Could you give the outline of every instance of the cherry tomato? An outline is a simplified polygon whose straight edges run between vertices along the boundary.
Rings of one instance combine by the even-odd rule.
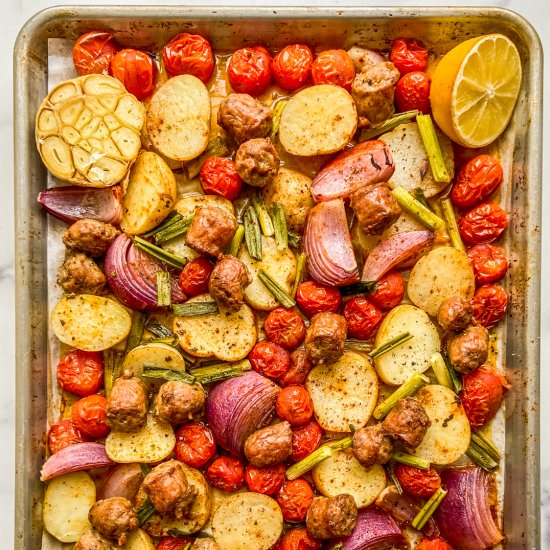
[[[205,83],[208,81],[212,74],[214,67],[214,59],[209,41],[200,35],[185,33],[180,33],[164,46],[162,54],[164,64],[169,74],[173,76],[184,74],[190,74],[198,78]]]
[[[343,315],[347,322],[348,334],[350,337],[362,340],[367,340],[373,335],[377,326],[382,318],[382,312],[373,304],[363,297],[352,297],[345,305],[343,311]]]
[[[480,428],[493,418],[499,409],[504,395],[505,383],[503,379],[497,372],[488,369],[484,367],[480,367],[471,373],[462,376],[463,389],[459,396],[471,426],[475,430]]]
[[[305,521],[306,515],[314,496],[314,494],[309,483],[305,480],[301,478],[294,480],[285,482],[275,500],[276,500],[282,511],[284,520],[288,522],[301,522]]]
[[[504,276],[508,268],[508,261],[502,249],[490,244],[478,244],[469,249],[467,254],[474,271],[475,280],[477,285],[481,285],[498,281]]]
[[[112,76],[122,82],[128,92],[134,95],[138,100],[142,100],[151,95],[155,88],[157,71],[156,66],[151,56],[141,51],[133,49],[125,49],[118,52],[111,61],[110,69]]]
[[[404,282],[403,277],[398,271],[390,271],[379,280],[376,286],[376,291],[368,297],[369,301],[382,310],[390,310],[400,304],[404,296]]]
[[[189,544],[193,542],[193,539],[186,537],[177,536],[177,537],[167,536],[162,538],[156,547],[156,550],[186,550]]]
[[[200,171],[199,178],[203,189],[206,194],[212,194],[221,196],[231,201],[235,200],[241,191],[243,182],[237,172],[235,162],[229,158],[215,157],[209,157],[203,164]]]
[[[53,454],[58,452],[64,448],[77,443],[88,441],[87,437],[82,434],[71,419],[64,419],[52,425],[48,433],[48,446],[51,453]]]
[[[499,237],[506,228],[508,223],[506,212],[497,204],[492,202],[479,204],[461,217],[458,223],[460,234],[463,240],[471,244],[488,243],[493,241]]]
[[[265,319],[264,328],[267,336],[270,340],[287,349],[292,349],[298,347],[304,340],[306,331],[304,322],[298,313],[291,309],[287,309],[279,307],[269,313]]]
[[[390,53],[390,60],[395,66],[401,75],[412,72],[419,71],[425,71],[428,64],[428,51],[421,41],[411,38],[400,38],[393,41]]]
[[[431,108],[430,101],[430,93],[431,79],[429,75],[424,72],[415,71],[403,75],[397,83],[395,90],[395,100],[398,111],[403,112],[416,109],[425,114],[429,113]]]
[[[297,462],[305,458],[319,447],[322,436],[322,431],[319,425],[314,421],[312,420],[304,425],[293,429],[292,434],[292,453],[290,458],[295,462]]]
[[[345,50],[337,49],[323,51],[318,55],[312,65],[311,71],[313,84],[331,84],[345,88],[347,91],[351,91],[352,82],[355,77],[355,68],[352,60]]]
[[[477,289],[471,301],[474,319],[481,325],[487,328],[496,326],[505,313],[507,308],[508,298],[505,290],[500,286],[493,284],[486,284]]]
[[[424,498],[430,498],[441,485],[441,479],[437,471],[432,467],[428,470],[424,470],[411,466],[399,463],[395,469],[395,474],[404,491],[413,496]]]
[[[286,532],[281,541],[280,546],[280,550],[320,550],[322,547],[322,543],[318,539],[314,539],[308,532],[306,528],[295,528]]]
[[[313,61],[313,54],[311,50],[307,45],[301,44],[295,44],[287,46],[276,55],[273,61],[273,68],[274,80],[279,86],[285,90],[290,91],[296,90],[305,84],[310,74]]]
[[[257,45],[252,47],[246,47],[235,51],[230,59],[227,71],[230,84],[234,91],[240,93],[246,93],[255,97],[263,93],[269,85],[272,77],[271,56],[265,47]]]
[[[250,491],[268,495],[272,495],[278,492],[282,485],[285,479],[285,467],[283,464],[279,464],[273,467],[261,468],[256,467],[249,464],[246,468],[245,475],[246,483]]]
[[[244,484],[244,466],[237,458],[230,456],[223,456],[214,460],[206,470],[206,477],[212,486],[221,490],[232,492],[241,488]]]
[[[457,207],[464,208],[470,208],[478,204],[491,195],[502,182],[503,178],[503,170],[499,160],[490,155],[483,154],[477,156],[469,161],[461,168],[451,191],[451,200]]]
[[[74,44],[72,54],[75,67],[79,75],[96,74],[108,74],[110,65],[112,58],[117,54],[118,49],[112,42],[112,36],[110,33],[98,31],[91,31],[80,36]]]
[[[199,295],[208,292],[208,285],[210,276],[214,267],[211,262],[204,258],[200,257],[193,260],[185,265],[179,277],[179,287],[185,295],[190,297]]]
[[[424,538],[416,545],[415,550],[454,550],[452,546],[450,545],[440,537],[437,537],[432,539]]]
[[[290,368],[291,364],[290,356],[287,350],[286,350],[279,345],[273,342],[263,341],[259,341],[254,347],[250,353],[249,358],[252,368],[259,373],[270,378],[278,379],[286,374]]]
[[[299,426],[305,424],[311,419],[313,412],[313,404],[310,396],[306,389],[302,386],[288,386],[281,391],[278,395],[276,403],[276,410],[277,414],[282,420],[286,420],[293,426]]]
[[[201,423],[195,422],[184,425],[179,428],[176,434],[176,443],[175,452],[177,460],[197,469],[203,467],[214,455],[216,451],[216,446],[213,435],[210,429]]]
[[[296,300],[299,308],[309,319],[317,313],[324,312],[331,312],[336,313],[340,307],[341,297],[339,290],[336,288],[321,284],[314,281],[306,281],[299,284],[296,295]]]
[[[283,387],[293,385],[299,385],[304,383],[307,376],[313,366],[311,361],[306,352],[302,349],[294,350],[290,355],[291,365],[288,371],[283,376],[279,378],[279,382]]]
[[[104,366],[102,357],[99,353],[73,349],[62,356],[57,367],[57,378],[60,386],[65,390],[82,397],[96,393],[103,383]]]
[[[107,436],[110,431],[109,427],[106,423],[106,418],[105,411],[107,404],[107,399],[101,395],[95,394],[82,398],[73,404],[71,410],[71,417],[75,425],[83,434],[92,438],[101,438]]]

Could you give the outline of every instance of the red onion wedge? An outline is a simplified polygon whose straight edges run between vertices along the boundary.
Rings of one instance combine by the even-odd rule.
[[[41,480],[45,481],[64,474],[100,467],[109,466],[115,463],[106,455],[104,444],[89,442],[81,442],[66,447],[51,456],[45,462],[41,470]]]
[[[121,497],[126,498],[132,502],[144,478],[140,464],[134,463],[129,464],[119,464],[108,472],[97,492],[97,500],[100,500],[115,497]]]
[[[343,152],[320,171],[312,183],[311,190],[313,197],[316,202],[348,197],[354,189],[370,183],[387,182],[393,174],[395,168],[390,149],[382,140],[371,140],[359,144]]]
[[[320,203],[314,206],[309,213],[303,239],[303,244],[308,260],[308,268],[311,275],[317,282],[331,286],[347,285],[358,281],[359,277],[357,264],[354,254],[346,218],[345,206],[342,198]]]
[[[378,281],[380,278],[394,267],[411,257],[423,248],[433,243],[434,235],[431,231],[409,231],[396,234],[383,241],[374,248],[365,261],[361,281]]]
[[[119,185],[106,188],[89,188],[74,186],[50,188],[39,193],[37,200],[48,213],[67,223],[72,223],[80,219],[88,218],[116,225],[120,223],[122,216],[122,191]]]
[[[209,394],[206,404],[206,414],[207,420],[216,441],[222,448],[237,456],[242,455],[246,438],[254,432],[269,425],[275,414],[275,404],[280,388],[273,382],[254,371],[248,371],[242,376],[224,381],[216,385]]]
[[[491,505],[494,488],[494,476],[475,465],[458,468],[451,468],[441,472],[442,484],[447,488],[448,493],[435,512],[433,516],[440,529],[442,537],[457,550],[481,550],[494,546],[504,538],[495,523],[491,509]]]

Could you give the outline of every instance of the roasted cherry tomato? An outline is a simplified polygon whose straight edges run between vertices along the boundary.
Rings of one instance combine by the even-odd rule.
[[[431,108],[430,103],[430,93],[431,79],[429,75],[424,72],[415,71],[403,75],[397,83],[395,90],[395,101],[398,111],[403,112],[416,109],[425,114],[429,113]]]
[[[209,279],[214,267],[210,261],[205,258],[200,257],[193,260],[185,265],[179,277],[179,284],[180,288],[185,295],[189,297],[200,295],[208,292]]]
[[[451,200],[457,207],[464,208],[470,208],[480,203],[495,191],[495,189],[503,182],[503,170],[499,160],[490,155],[484,154],[477,156],[469,161],[461,168],[451,191]]]
[[[289,370],[281,377],[279,378],[279,382],[283,387],[293,385],[299,385],[304,383],[308,374],[313,366],[311,361],[306,352],[302,349],[294,350],[290,355],[291,365]]]
[[[57,367],[57,376],[59,384],[63,389],[79,396],[84,397],[96,393],[103,383],[104,365],[102,357],[99,353],[73,349],[62,356]]]
[[[48,435],[48,445],[49,449],[52,454],[56,453],[64,448],[77,443],[88,441],[88,438],[79,430],[71,419],[64,419],[51,426]]]
[[[496,203],[489,202],[478,205],[461,217],[458,224],[461,237],[465,241],[471,244],[488,243],[493,241],[499,237],[506,228],[508,223],[506,212]]]
[[[411,466],[399,463],[395,469],[395,474],[404,491],[413,496],[424,498],[430,498],[441,485],[441,479],[437,471],[432,467],[428,470],[424,470]]]
[[[505,383],[504,379],[496,372],[484,367],[480,367],[471,373],[462,376],[463,389],[459,396],[471,426],[475,430],[480,428],[493,418],[499,409],[504,395]]]
[[[214,455],[216,451],[216,445],[211,430],[201,423],[194,422],[186,424],[179,428],[176,434],[176,443],[175,452],[177,460],[181,461],[189,466],[197,469],[203,467]]]
[[[218,489],[231,492],[238,490],[244,485],[244,466],[237,458],[226,455],[215,459],[209,466],[206,471],[206,477],[212,486]]]
[[[214,59],[209,41],[200,35],[185,33],[180,33],[164,46],[162,54],[164,64],[169,74],[173,76],[184,74],[190,74],[198,78],[205,83],[208,81],[212,74],[214,67]]]
[[[303,320],[298,313],[291,309],[287,309],[279,307],[269,313],[265,319],[264,328],[267,336],[270,340],[287,349],[297,348],[301,344],[305,338],[306,327]]]
[[[268,495],[272,495],[278,492],[285,480],[285,467],[283,464],[279,464],[273,467],[259,468],[250,464],[246,467],[245,476],[246,483],[250,491]]]
[[[240,93],[246,93],[255,97],[263,93],[269,85],[272,77],[271,56],[265,47],[257,45],[252,47],[246,47],[235,51],[230,59],[227,71],[230,84],[234,91]]]
[[[314,421],[312,420],[304,425],[299,427],[295,427],[292,431],[292,453],[290,458],[295,462],[297,462],[305,458],[319,447],[322,436],[322,431],[319,425]]]
[[[393,41],[390,53],[390,60],[395,66],[401,75],[416,71],[425,71],[428,64],[428,51],[421,41],[411,38],[400,38]]]
[[[301,44],[294,44],[287,46],[276,55],[273,61],[273,73],[275,82],[282,88],[288,91],[292,91],[304,85],[309,77],[313,60],[313,54],[311,50],[307,45]]]
[[[231,201],[235,200],[241,191],[243,182],[237,172],[235,162],[229,158],[215,157],[209,157],[203,164],[200,171],[199,178],[203,189],[206,194],[213,194],[221,196]]]
[[[336,313],[340,307],[341,297],[339,290],[336,288],[321,284],[314,281],[306,281],[299,284],[296,295],[296,300],[299,308],[309,319],[317,313],[324,312],[331,312]]]
[[[112,42],[112,36],[110,33],[98,31],[91,31],[80,36],[74,44],[72,54],[75,67],[79,75],[96,74],[108,74],[110,65],[112,58],[117,54],[118,49]]]
[[[350,299],[345,305],[343,311],[343,315],[347,322],[348,334],[350,337],[362,340],[367,340],[373,335],[377,326],[380,322],[382,318],[382,312],[375,305],[370,302],[366,298],[357,296]]]
[[[369,295],[368,300],[382,310],[390,310],[400,304],[404,296],[404,282],[403,277],[398,271],[390,271],[379,280],[376,286],[376,291],[372,294]]]
[[[306,528],[295,528],[286,532],[281,541],[279,549],[282,550],[320,550],[322,547],[322,543],[318,539],[314,539],[308,532]]]
[[[177,536],[177,537],[167,536],[162,538],[156,547],[156,550],[186,550],[191,543],[192,545],[193,539],[186,537]]]
[[[474,271],[475,280],[477,285],[481,285],[498,281],[504,276],[508,268],[508,261],[502,249],[490,244],[478,244],[469,249],[467,254]]]
[[[264,341],[260,341],[253,348],[249,355],[249,359],[254,370],[263,375],[272,378],[277,379],[285,375],[290,368],[291,364],[290,356],[287,350],[286,350],[279,345],[273,342]]]
[[[505,313],[507,308],[508,298],[506,292],[501,286],[494,284],[486,284],[477,289],[471,301],[474,319],[481,325],[487,328],[496,326]]]
[[[311,71],[313,84],[331,84],[345,88],[347,91],[351,91],[352,82],[355,77],[355,68],[352,60],[346,51],[339,49],[335,49],[322,52],[318,55],[312,65]]]
[[[95,394],[82,398],[73,404],[71,410],[71,417],[75,425],[83,434],[92,438],[101,438],[107,436],[110,431],[110,429],[106,422],[105,410],[107,405],[107,399],[101,395]]]
[[[128,92],[134,95],[138,100],[142,100],[151,95],[155,88],[157,71],[156,66],[151,56],[144,52],[133,49],[125,49],[118,52],[111,61],[110,69],[112,76],[122,82]]]
[[[285,482],[275,500],[276,500],[282,511],[284,520],[288,522],[301,522],[305,521],[305,517],[313,499],[314,495],[310,485],[306,480],[301,478],[294,480]]]
[[[454,550],[452,546],[450,545],[440,537],[430,539],[428,538],[424,538],[416,545],[414,550]]]
[[[306,424],[311,418],[313,414],[313,404],[310,396],[306,389],[302,386],[288,386],[281,391],[278,395],[276,403],[276,410],[277,414],[282,420],[286,420],[293,426],[298,426]]]

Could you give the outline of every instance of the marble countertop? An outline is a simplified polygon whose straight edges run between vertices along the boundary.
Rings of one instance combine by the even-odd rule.
[[[0,80],[0,126],[3,144],[0,148],[0,166],[4,166],[6,177],[0,191],[0,233],[6,241],[0,248],[0,347],[4,361],[2,368],[3,381],[0,387],[0,437],[4,449],[0,456],[0,532],[3,533],[1,547],[6,549],[13,548],[15,411],[14,278],[13,182],[12,103],[12,48],[19,29],[35,12],[60,3],[50,0],[4,0],[0,22],[0,32],[4,46],[0,51],[2,74]],[[494,5],[517,11],[532,23],[541,37],[545,51],[550,51],[550,2],[537,0],[497,0],[493,2],[442,0],[395,0],[388,2],[372,0],[322,0],[310,1],[274,0],[265,3],[259,0],[231,1],[188,0],[184,2],[165,0],[154,2],[149,0],[133,1],[111,2],[119,4],[207,5],[222,4],[270,5],[373,6],[387,4],[407,6],[468,5],[488,6]],[[541,363],[541,426],[550,419],[550,317],[550,288],[547,284],[542,290]],[[541,433],[542,523],[542,548],[550,548],[550,432]],[[544,226],[542,241],[542,273],[550,273],[550,229]],[[550,140],[546,140],[542,154],[546,160],[544,173],[548,174],[550,167]],[[550,186],[546,185],[543,194],[543,209],[550,207]],[[548,102],[544,112],[544,127],[550,127],[550,107]],[[547,64],[544,80],[546,89],[550,89],[550,68]],[[97,4],[92,1],[80,1],[79,4]]]

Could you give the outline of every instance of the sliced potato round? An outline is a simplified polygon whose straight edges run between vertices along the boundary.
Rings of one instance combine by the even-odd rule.
[[[105,446],[106,453],[111,460],[120,463],[153,463],[167,458],[174,449],[176,441],[174,431],[171,425],[149,413],[147,417],[146,425],[140,430],[136,432],[130,433],[115,431],[111,431],[106,439]]]
[[[220,308],[219,313],[188,317],[174,317],[174,331],[178,337],[179,344],[187,352],[197,357],[214,357],[223,361],[238,361],[246,357],[256,343],[257,333],[255,315],[247,305],[243,304],[238,312],[231,313]],[[212,301],[211,295],[206,294],[189,299],[187,303]]]
[[[462,405],[454,392],[448,388],[438,385],[429,385],[423,387],[415,396],[422,404],[431,422],[424,438],[418,448],[408,450],[409,453],[438,465],[446,465],[454,462],[464,455],[470,444],[471,431],[469,422]]]
[[[246,266],[252,278],[252,283],[245,289],[244,296],[247,303],[256,309],[266,311],[272,310],[279,306],[280,304],[258,278],[257,275],[260,270],[263,270],[272,277],[290,294],[295,277],[297,262],[293,252],[288,248],[284,250],[278,250],[274,237],[268,237],[262,236],[262,260],[258,261],[252,258],[244,243],[239,252],[238,257]]]
[[[431,251],[417,262],[411,272],[408,283],[407,292],[409,297],[412,302],[431,316],[435,317],[442,302],[448,298],[461,297],[468,300],[473,297],[475,289],[475,281],[473,269],[466,254],[452,247],[439,247]]]
[[[372,504],[386,485],[386,476],[384,468],[379,463],[369,468],[363,467],[355,457],[350,449],[343,451],[336,452],[313,469],[312,474],[315,485],[319,492],[326,497],[332,497],[345,493],[353,496],[358,508],[362,508]]]
[[[173,160],[184,161],[190,160],[201,154],[207,146],[210,129],[210,119],[211,113],[210,98],[206,86],[195,76],[187,74],[172,77],[155,92],[151,99],[147,113],[147,132],[154,147],[163,155]]]
[[[95,295],[80,294],[75,296],[64,296],[53,309],[50,318],[50,322],[53,332],[59,340],[68,345],[86,351],[101,351],[110,348],[123,340],[129,333],[131,326],[131,318],[126,309],[113,300]]]
[[[44,527],[49,533],[62,542],[66,543],[75,542],[88,530],[92,528],[87,516],[90,509],[96,501],[96,487],[91,477],[86,472],[75,472],[54,478],[47,486],[44,499],[43,512]]]
[[[330,365],[320,365],[311,370],[306,381],[306,387],[313,402],[315,416],[320,426],[327,431],[338,432],[350,432],[350,425],[357,429],[366,425],[376,405],[378,393],[378,378],[368,359],[364,356],[347,350],[340,360]]]
[[[156,547],[151,538],[146,532],[141,529],[137,529],[130,534],[127,541],[123,547],[122,546],[123,550],[155,550]]]
[[[212,522],[212,529],[213,537],[222,550],[267,550],[273,546],[282,534],[283,522],[282,512],[276,501],[265,495],[250,492],[232,495],[219,506],[213,515]]]
[[[439,351],[441,345],[438,331],[425,312],[415,306],[404,304],[395,308],[385,317],[380,326],[375,339],[375,347],[379,347],[390,340],[407,331],[414,337],[393,350],[378,357],[374,360],[376,371],[383,382],[390,385],[401,385],[415,372],[422,373],[431,367],[429,361],[432,354]]]
[[[302,156],[314,156],[324,154],[333,153],[340,150],[346,146],[352,138],[357,128],[358,118],[355,103],[349,93],[341,87],[330,85],[322,84],[308,87],[300,91],[290,99],[282,112],[279,131],[279,140],[286,151],[292,154]]]
[[[247,488],[243,487],[235,492],[231,492],[223,491],[212,486],[210,487],[211,503],[211,513],[210,517],[204,526],[201,530],[202,533],[212,537],[212,520],[216,511],[219,507],[223,503],[231,497],[236,494],[248,492]]]

